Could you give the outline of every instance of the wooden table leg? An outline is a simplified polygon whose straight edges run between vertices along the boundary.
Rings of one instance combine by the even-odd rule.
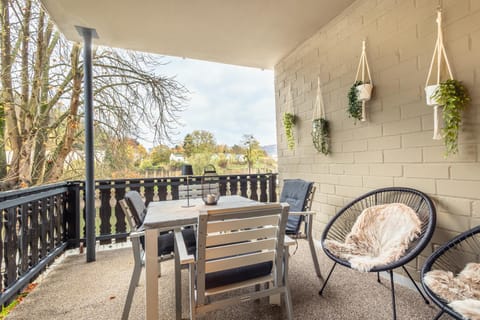
[[[146,229],[145,234],[146,244],[145,251],[146,257],[145,261],[146,269],[145,293],[146,295],[145,299],[146,303],[146,319],[151,320],[158,319],[158,258],[158,229]]]

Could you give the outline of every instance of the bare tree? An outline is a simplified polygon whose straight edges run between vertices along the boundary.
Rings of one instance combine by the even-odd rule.
[[[1,53],[0,126],[0,190],[59,180],[65,168],[65,160],[76,144],[83,144],[82,118],[84,114],[82,95],[83,69],[80,44],[73,44],[65,40],[35,0],[0,0],[0,47]],[[93,52],[94,76],[93,82],[95,130],[120,138],[129,137],[135,138],[147,132],[154,132],[156,142],[171,142],[171,136],[178,124],[178,115],[184,108],[187,90],[173,78],[163,77],[157,74],[163,63],[159,58],[148,54],[98,47]],[[5,147],[11,152],[11,162],[7,165]]]

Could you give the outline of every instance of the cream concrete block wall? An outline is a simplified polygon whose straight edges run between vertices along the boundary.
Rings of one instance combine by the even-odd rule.
[[[433,110],[425,104],[424,87],[436,38],[436,10],[439,0],[358,0],[346,10],[281,61],[275,68],[275,79],[279,166],[280,180],[287,178],[301,178],[315,181],[318,187],[313,208],[319,212],[314,223],[314,237],[319,239],[324,226],[339,209],[354,198],[372,189],[391,186],[404,186],[416,188],[429,194],[435,202],[438,213],[437,229],[432,242],[420,257],[408,266],[418,271],[432,250],[455,235],[480,223],[480,61],[480,0],[442,0],[445,43],[455,77],[464,82],[473,100],[463,115],[463,124],[459,135],[459,154],[445,159],[443,141],[432,140],[433,128]],[[367,122],[354,122],[347,114],[347,93],[353,83],[364,39],[367,40],[367,54],[375,86],[372,100],[367,103]],[[317,153],[313,146],[311,132],[318,76],[321,78],[324,103],[331,126],[331,155],[327,156]],[[289,87],[293,98],[291,106],[299,120],[295,127],[295,149],[287,149],[281,115],[287,108]]]

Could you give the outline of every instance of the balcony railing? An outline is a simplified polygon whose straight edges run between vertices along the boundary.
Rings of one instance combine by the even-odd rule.
[[[7,303],[61,253],[67,248],[77,248],[85,238],[84,182],[80,181],[71,181],[60,183],[0,193],[0,204],[1,220],[0,233],[1,237],[0,246],[0,304]],[[96,238],[102,244],[126,241],[128,236],[125,217],[118,203],[128,190],[136,190],[141,193],[147,204],[152,201],[174,200],[179,198],[179,186],[186,183],[185,177],[159,177],[161,178],[104,180],[96,180]],[[253,174],[249,175],[220,175],[220,191],[222,195],[239,195],[263,202],[275,202],[277,198],[277,174]],[[194,184],[200,183],[201,175],[189,178],[189,183]]]

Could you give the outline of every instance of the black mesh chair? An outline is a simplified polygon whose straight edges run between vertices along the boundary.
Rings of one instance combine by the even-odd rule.
[[[439,319],[445,312],[454,318],[460,320],[464,319],[461,315],[451,308],[448,304],[449,302],[439,296],[428,287],[424,281],[425,274],[433,270],[439,270],[450,271],[455,275],[461,272],[468,262],[473,262],[480,263],[480,226],[475,227],[457,236],[441,247],[436,250],[426,261],[422,269],[422,285],[425,291],[432,301],[440,307],[440,310],[434,319]]]
[[[290,208],[286,229],[286,234],[297,238],[301,236],[301,225],[304,220],[305,222],[305,227],[304,229],[305,235],[309,244],[312,257],[317,276],[322,278],[312,235],[312,229],[313,215],[316,213],[311,210],[314,195],[316,189],[313,182],[311,182],[299,179],[285,179],[283,182],[283,188],[280,197],[280,202],[289,204]]]
[[[122,320],[128,319],[134,292],[138,284],[142,268],[144,264],[145,247],[144,232],[142,225],[146,214],[146,208],[140,194],[136,191],[129,191],[119,203],[125,215],[130,228],[130,237],[132,244],[133,254],[135,263],[122,315]],[[160,234],[158,238],[158,250],[159,274],[161,274],[160,266],[160,262],[173,258],[174,248],[174,234],[172,230]],[[182,232],[187,248],[188,252],[194,252],[196,248],[196,238],[194,228],[185,228]],[[176,307],[177,313],[180,308],[181,301],[176,301]]]
[[[418,238],[412,242],[404,255],[397,260],[389,264],[375,267],[370,270],[370,272],[377,272],[377,281],[380,282],[379,272],[385,271],[390,274],[392,302],[393,315],[393,319],[396,319],[395,295],[393,276],[393,270],[400,267],[404,270],[419,292],[428,305],[429,302],[418,287],[405,266],[410,261],[416,257],[426,247],[432,236],[436,225],[436,212],[434,204],[426,194],[414,189],[398,187],[391,187],[374,190],[360,197],[351,202],[339,211],[328,223],[322,235],[322,246],[326,255],[334,261],[333,265],[319,293],[321,296],[325,288],[331,275],[337,264],[340,264],[351,269],[350,263],[336,256],[326,249],[324,245],[325,240],[329,239],[344,242],[358,217],[366,208],[377,205],[395,203],[401,203],[406,205],[413,209],[416,213],[421,222],[421,232]]]

